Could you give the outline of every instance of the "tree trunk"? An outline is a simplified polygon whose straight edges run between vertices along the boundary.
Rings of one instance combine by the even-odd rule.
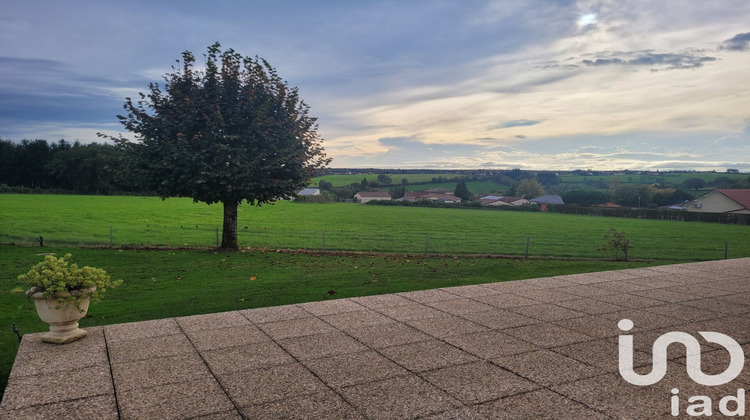
[[[223,202],[224,209],[223,226],[221,249],[234,251],[239,249],[237,235],[237,224],[238,202]]]

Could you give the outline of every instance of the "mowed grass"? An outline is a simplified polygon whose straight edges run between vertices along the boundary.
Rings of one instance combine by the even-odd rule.
[[[7,293],[17,285],[16,277],[44,258],[39,253],[73,254],[72,262],[105,268],[112,277],[125,280],[122,286],[109,290],[101,303],[91,306],[87,317],[81,320],[82,327],[173,317],[340,298],[550,276],[566,274],[647,266],[655,263],[635,262],[534,260],[461,257],[457,258],[372,255],[341,255],[277,252],[263,252],[219,253],[207,250],[130,250],[0,246],[0,395],[5,387],[18,347],[18,340],[11,328],[14,323],[23,334],[45,331],[49,328],[38,319],[33,303],[24,296]]]
[[[725,242],[731,258],[750,256],[750,227],[707,223],[614,218],[512,211],[360,205],[351,203],[305,204],[285,201],[261,207],[242,205],[239,211],[238,223],[240,246],[270,249],[286,248],[290,249],[335,250],[413,254],[478,254],[525,255],[528,237],[530,256],[565,258],[612,258],[611,254],[599,251],[605,241],[603,237],[610,228],[627,233],[630,243],[629,258],[670,261],[681,260],[708,260],[724,258]],[[111,225],[113,246],[211,247],[216,245],[216,228],[222,223],[222,206],[194,203],[189,199],[171,198],[164,201],[152,197],[77,196],[54,195],[0,195],[0,243],[34,244],[39,236],[44,237],[45,244],[53,246],[71,245],[109,246]]]

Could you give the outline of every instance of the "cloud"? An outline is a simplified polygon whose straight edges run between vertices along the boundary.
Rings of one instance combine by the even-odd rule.
[[[738,34],[731,38],[726,40],[719,46],[719,50],[741,51],[745,51],[750,49],[750,32]]]
[[[715,57],[703,55],[697,50],[688,50],[676,53],[659,53],[647,51],[617,52],[603,52],[592,54],[597,58],[591,59],[585,59],[580,62],[586,66],[603,66],[612,65],[635,66],[650,66],[654,70],[663,70],[692,69],[702,67],[705,62],[717,61]]]
[[[536,125],[541,123],[543,121],[537,120],[531,120],[521,119],[519,120],[514,120],[501,123],[493,127],[490,127],[490,129],[498,129],[514,127],[525,126],[531,126]]]

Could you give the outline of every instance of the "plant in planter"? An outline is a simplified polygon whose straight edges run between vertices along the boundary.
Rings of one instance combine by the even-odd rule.
[[[79,327],[78,321],[85,316],[90,302],[99,302],[107,288],[119,286],[123,280],[112,280],[103,269],[85,266],[80,268],[75,264],[69,264],[66,260],[71,258],[71,254],[67,254],[63,257],[59,258],[49,255],[41,262],[37,264],[28,272],[18,277],[29,289],[17,288],[12,291],[18,293],[24,293],[30,298],[34,300],[37,312],[42,320],[50,325],[50,331],[42,335],[42,341],[61,344],[71,342],[86,336],[87,332]]]

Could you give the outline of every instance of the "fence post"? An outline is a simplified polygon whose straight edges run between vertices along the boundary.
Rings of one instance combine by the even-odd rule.
[[[724,259],[728,259],[728,242],[725,242],[724,245]]]
[[[219,226],[216,226],[216,247],[217,249],[220,245],[219,232]]]
[[[529,253],[530,238],[528,235],[526,238],[526,239],[525,259],[528,259]]]
[[[427,256],[429,251],[429,234],[426,234],[425,237],[425,248],[424,255]]]
[[[113,246],[113,226],[110,226],[109,229],[109,247],[112,248]]]

